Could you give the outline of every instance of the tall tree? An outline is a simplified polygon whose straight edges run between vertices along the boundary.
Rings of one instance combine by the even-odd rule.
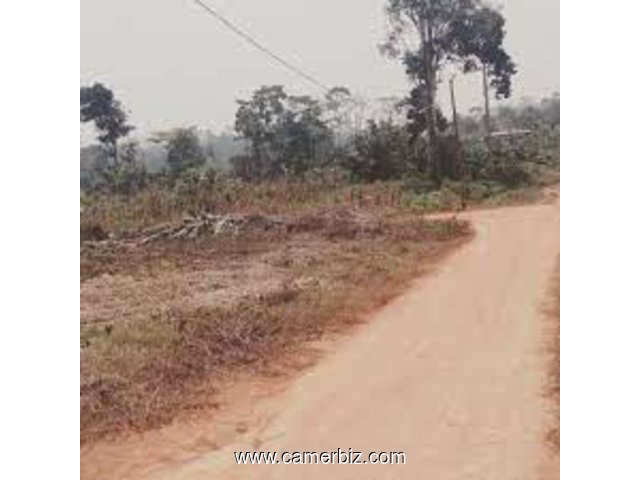
[[[250,176],[263,177],[275,174],[274,169],[273,151],[277,140],[277,133],[282,123],[287,95],[282,86],[264,86],[254,92],[250,100],[238,100],[239,107],[236,113],[235,130],[241,137],[249,142],[250,155],[252,164],[247,169]]]
[[[332,138],[331,131],[322,118],[323,112],[320,102],[308,96],[289,96],[287,100],[284,121],[281,134],[284,140],[282,162],[286,172],[299,175],[313,168],[322,166],[326,159]]]
[[[320,102],[308,96],[292,96],[287,94],[282,86],[267,86],[257,90],[249,101],[240,101],[236,117],[235,129],[240,136],[249,143],[249,155],[242,157],[242,165],[238,166],[245,176],[256,178],[272,177],[285,174],[300,174],[322,163],[331,142],[331,133],[322,117],[323,112]]]
[[[439,155],[437,134],[438,116],[436,102],[439,75],[446,64],[459,64],[465,73],[485,67],[498,97],[509,97],[511,89],[511,78],[516,72],[515,65],[503,47],[505,21],[500,12],[479,0],[388,0],[386,8],[391,28],[387,41],[382,47],[382,52],[392,57],[401,57],[406,68],[407,74],[416,85],[410,96],[412,119],[420,129],[426,130],[428,138],[427,158],[423,168],[430,166],[436,179],[440,181],[442,174],[442,160]]]
[[[347,143],[350,137],[355,134],[355,129],[353,119],[353,110],[355,101],[349,89],[342,87],[334,87],[325,95],[323,109],[327,125],[331,128],[334,133],[337,145],[342,146]]]
[[[120,138],[125,137],[133,130],[133,127],[127,124],[127,116],[120,103],[115,97],[112,91],[101,83],[96,83],[89,87],[81,87],[80,92],[80,112],[81,122],[93,122],[99,133],[98,139],[107,150],[109,155],[117,167],[118,161],[118,142]]]
[[[207,159],[206,154],[201,144],[195,127],[189,127],[187,128],[178,128],[165,132],[156,133],[152,138],[152,142],[163,145],[167,153],[167,162],[171,174],[175,177],[187,170],[204,166]]]

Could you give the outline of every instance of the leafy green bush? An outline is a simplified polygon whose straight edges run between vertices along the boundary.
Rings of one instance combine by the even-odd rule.
[[[353,143],[353,151],[345,155],[341,163],[351,174],[354,180],[369,182],[380,180],[387,180],[401,177],[410,169],[412,154],[410,147],[409,136],[406,128],[394,125],[391,121],[383,121],[379,122],[369,121],[366,130],[355,137]]]

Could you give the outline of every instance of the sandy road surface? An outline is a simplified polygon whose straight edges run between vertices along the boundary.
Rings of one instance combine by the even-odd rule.
[[[343,479],[526,480],[550,477],[542,472],[545,461],[544,430],[550,420],[548,405],[541,395],[545,373],[540,307],[559,252],[559,207],[543,205],[470,212],[478,236],[444,264],[440,271],[419,281],[411,291],[386,307],[364,329],[297,380],[278,399],[260,428],[250,429],[239,441],[215,451],[205,452],[194,460],[150,473],[152,479]],[[272,465],[240,466],[235,463],[233,451],[333,451],[339,448],[363,451],[404,451],[407,465],[354,465],[306,466]]]

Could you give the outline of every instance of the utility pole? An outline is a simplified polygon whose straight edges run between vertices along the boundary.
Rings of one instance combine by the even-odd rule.
[[[455,76],[452,76],[449,81],[450,85],[451,102],[453,117],[453,122],[454,130],[456,141],[460,141],[459,135],[458,118],[457,114],[457,110],[455,96],[455,89],[454,84]]]
[[[487,74],[487,68],[484,63],[482,68],[483,82],[484,97],[485,107],[485,114],[484,118],[486,138],[489,139],[491,134],[491,120],[490,113],[489,92],[489,88]]]
[[[467,206],[468,188],[468,181],[464,156],[460,141],[458,119],[455,95],[455,87],[454,83],[455,79],[455,75],[449,79],[451,99],[455,140],[454,160],[456,163],[456,170],[462,182],[460,192],[460,209],[465,210]]]

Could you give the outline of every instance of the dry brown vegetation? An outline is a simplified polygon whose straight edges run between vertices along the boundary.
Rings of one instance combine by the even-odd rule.
[[[100,238],[105,233],[127,234],[129,230],[155,226],[161,223],[181,221],[185,215],[206,212],[217,214],[249,214],[272,215],[313,213],[322,208],[346,205],[364,209],[409,209],[412,202],[412,195],[403,187],[402,182],[390,182],[353,185],[340,178],[329,178],[325,175],[317,180],[299,179],[285,179],[255,184],[228,178],[201,179],[191,184],[182,184],[171,190],[159,185],[154,185],[129,196],[105,195],[92,197],[83,208],[82,223],[84,239],[92,239],[91,235],[96,232]]]
[[[81,246],[81,424],[83,441],[130,429],[143,429],[162,425],[186,410],[215,406],[215,393],[224,378],[248,371],[269,375],[284,354],[309,354],[309,342],[358,322],[366,312],[385,303],[404,289],[410,280],[433,265],[436,259],[471,236],[469,224],[458,221],[429,221],[407,207],[399,190],[390,185],[344,190],[314,188],[260,185],[253,190],[227,197],[222,193],[207,193],[199,208],[202,213],[183,218],[186,211],[163,194],[148,191],[135,201],[103,198],[81,214],[85,236]]]
[[[549,296],[549,300],[546,310],[548,321],[547,325],[548,345],[548,352],[549,358],[548,365],[547,384],[545,392],[545,396],[553,402],[554,414],[554,423],[547,433],[547,440],[555,453],[559,453],[560,447],[560,273],[558,265],[553,277]]]

